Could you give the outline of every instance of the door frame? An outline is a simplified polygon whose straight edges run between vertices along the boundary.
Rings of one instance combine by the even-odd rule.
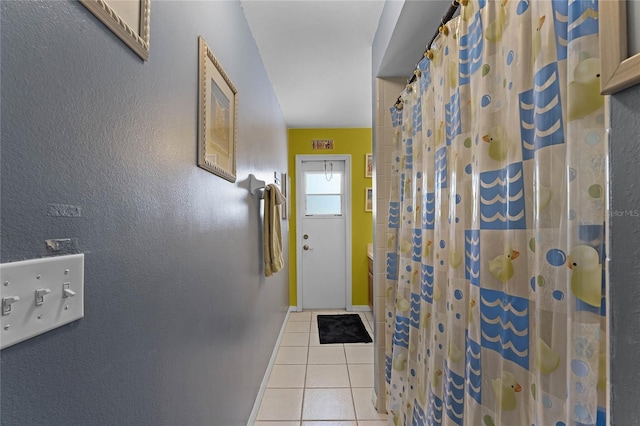
[[[296,190],[296,238],[295,242],[296,248],[296,282],[297,304],[296,309],[298,312],[302,311],[302,303],[303,299],[302,288],[302,245],[297,243],[302,233],[302,222],[304,215],[304,198],[302,195],[303,189],[301,184],[302,180],[302,163],[305,161],[345,161],[345,184],[344,201],[345,223],[345,289],[346,311],[353,311],[352,300],[352,216],[351,210],[352,198],[351,155],[347,154],[343,155],[332,155],[316,154],[314,155],[295,155]]]

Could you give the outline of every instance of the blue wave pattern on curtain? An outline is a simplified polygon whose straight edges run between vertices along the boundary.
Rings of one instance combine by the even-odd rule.
[[[599,95],[598,1],[464,1],[459,16],[447,24],[448,34],[437,38],[427,58],[419,64],[420,76],[402,93],[403,109],[391,108],[395,148],[387,236],[386,315],[386,373],[389,422],[398,425],[605,425],[606,386],[605,235],[607,153],[603,97]]]

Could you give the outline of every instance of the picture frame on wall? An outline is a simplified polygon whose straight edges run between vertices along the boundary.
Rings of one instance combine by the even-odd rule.
[[[198,87],[199,99],[198,130],[198,166],[231,182],[236,182],[236,154],[238,118],[238,92],[230,79],[208,46],[203,37],[199,36],[199,83]]]
[[[601,71],[601,94],[612,94],[634,85],[640,83],[640,49],[636,46],[640,45],[640,34],[634,26],[627,24],[635,22],[640,14],[640,4],[634,1],[616,0],[599,2],[600,55]]]
[[[373,192],[372,188],[365,188],[365,211],[370,213],[373,209]]]
[[[80,2],[90,11],[108,28],[138,55],[144,61],[148,60],[149,54],[150,26],[150,4],[151,0],[117,0],[113,1],[101,0],[80,0]]]
[[[373,155],[370,153],[366,154],[365,155],[365,177],[370,178],[373,176]]]

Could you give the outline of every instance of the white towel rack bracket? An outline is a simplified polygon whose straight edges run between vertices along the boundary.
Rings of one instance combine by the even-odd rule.
[[[265,181],[260,180],[256,178],[253,174],[249,174],[249,190],[251,194],[256,194],[258,190],[265,188],[266,185]]]

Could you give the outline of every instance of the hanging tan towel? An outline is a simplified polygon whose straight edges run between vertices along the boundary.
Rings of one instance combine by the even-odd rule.
[[[286,198],[282,194],[276,185],[270,184],[265,188],[264,195],[264,223],[263,227],[264,237],[264,252],[265,276],[268,277],[284,268],[284,261],[282,251],[282,238],[280,212],[280,205],[286,202]]]

